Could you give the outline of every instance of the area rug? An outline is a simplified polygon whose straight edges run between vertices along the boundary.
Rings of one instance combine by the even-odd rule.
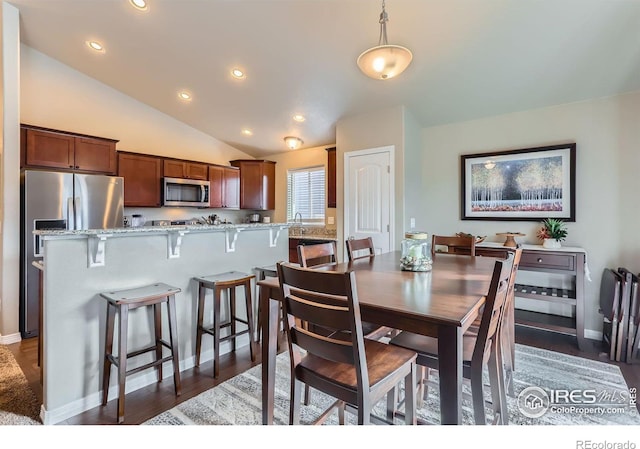
[[[617,366],[517,344],[516,349],[516,370],[514,374],[515,398],[508,397],[509,425],[640,425],[640,417],[620,370]],[[261,368],[259,365],[143,423],[147,425],[256,425],[261,423]],[[277,355],[274,424],[288,424],[289,396],[289,361],[287,352]],[[312,389],[312,400],[310,406],[301,406],[301,420],[303,424],[313,422],[334,399]],[[429,398],[418,411],[419,420],[428,424],[440,424],[438,388],[429,387]],[[474,424],[469,385],[465,382],[463,400],[463,424]],[[531,400],[540,401],[539,393],[547,394],[547,403],[541,408],[531,408]],[[374,414],[384,418],[386,403],[383,399],[375,408]],[[335,412],[325,424],[338,424]],[[355,423],[355,417],[347,413],[348,422]],[[492,419],[489,405],[486,418]],[[489,388],[485,388],[488,400],[490,400]],[[437,383],[437,372],[433,380]]]
[[[0,345],[0,425],[36,425],[40,424],[39,414],[40,406],[35,394],[29,386],[28,382],[13,355],[6,345]]]

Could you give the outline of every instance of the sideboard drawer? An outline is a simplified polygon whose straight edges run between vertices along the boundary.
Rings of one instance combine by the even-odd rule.
[[[571,254],[542,252],[523,252],[521,259],[520,266],[524,267],[552,269],[570,271],[575,271],[575,254]]]

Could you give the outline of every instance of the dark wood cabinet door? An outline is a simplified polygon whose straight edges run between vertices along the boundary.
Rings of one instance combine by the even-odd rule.
[[[240,208],[240,170],[233,168],[224,168],[224,207],[231,208]]]
[[[139,154],[127,153],[118,153],[118,175],[124,177],[124,205],[130,207],[157,207],[161,206],[161,181],[163,164],[161,158]]]
[[[206,164],[187,162],[185,164],[185,173],[187,178],[191,179],[204,180],[208,180],[208,167]]]
[[[117,170],[117,162],[115,142],[106,140],[77,137],[75,141],[75,169],[94,172],[110,174],[115,174]]]
[[[210,166],[208,172],[209,172],[210,192],[210,207],[215,208],[220,208],[224,207],[223,188],[224,190],[224,167],[218,166]]]
[[[240,169],[240,209],[263,210],[271,210],[275,208],[275,162],[262,160],[236,160],[231,162],[231,165]]]
[[[179,160],[163,159],[163,167],[164,177],[179,178],[185,178],[186,176],[185,169],[185,165],[183,161]]]
[[[74,158],[74,153],[75,137],[71,135],[60,134],[51,132],[27,129],[26,134],[26,147],[25,166],[46,167],[68,169],[72,169],[75,167]]]
[[[336,195],[336,147],[326,149],[328,153],[327,178],[327,208],[337,208]]]

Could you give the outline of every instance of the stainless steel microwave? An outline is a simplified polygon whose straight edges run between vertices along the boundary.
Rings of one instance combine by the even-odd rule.
[[[210,193],[210,181],[176,178],[163,177],[163,183],[164,187],[163,192],[163,206],[183,206],[207,208],[210,207],[209,195]]]

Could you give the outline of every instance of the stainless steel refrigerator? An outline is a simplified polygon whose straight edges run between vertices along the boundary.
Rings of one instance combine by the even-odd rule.
[[[124,189],[124,179],[121,177],[28,170],[21,173],[21,270],[20,331],[23,338],[38,336],[39,298],[39,270],[32,265],[33,261],[43,259],[43,247],[41,239],[33,234],[33,230],[48,229],[109,229],[123,226]]]

